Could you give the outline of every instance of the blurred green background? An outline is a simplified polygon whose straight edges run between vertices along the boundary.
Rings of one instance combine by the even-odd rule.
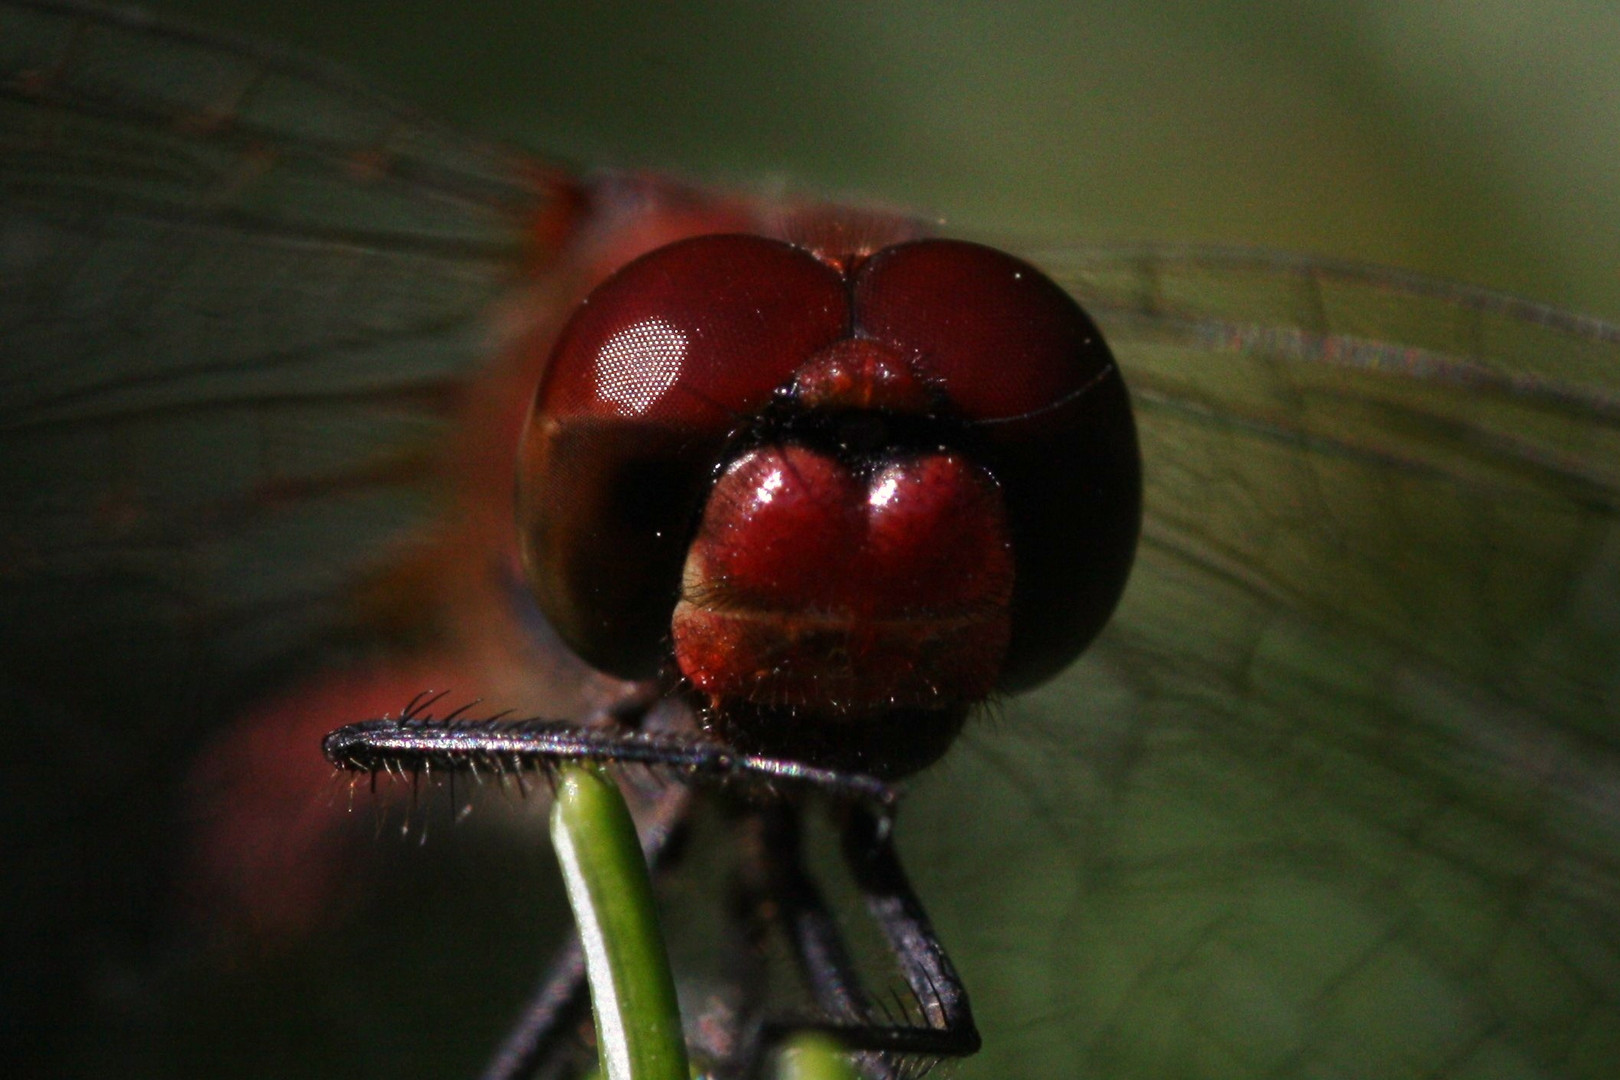
[[[853,197],[933,213],[969,234],[1255,244],[1391,264],[1501,288],[1612,318],[1620,316],[1620,183],[1620,19],[1607,4],[1187,4],[724,3],[693,5],[480,2],[460,10],[424,0],[359,5],[199,0],[156,4],[158,10],[324,55],[437,117],[569,162],[666,169],[702,181]],[[149,1025],[139,987],[106,993],[131,1005],[131,1028],[160,1035],[79,1047],[86,1069],[104,1075],[462,1074],[477,1066],[542,955],[536,913],[559,902],[548,852],[518,857],[495,831],[470,827],[451,842],[437,819],[426,847],[380,838],[381,886],[363,916],[289,954],[243,958],[239,968],[184,980],[164,1005],[191,1011]],[[989,1040],[1042,1042],[1043,1015],[999,1016],[983,990]],[[920,838],[928,791],[901,840],[951,857],[946,844]],[[973,987],[990,986],[987,961],[968,952]],[[972,880],[973,867],[945,867],[932,877]],[[949,909],[936,880],[924,893]]]
[[[1217,242],[1289,248],[1400,266],[1492,286],[1612,318],[1620,306],[1620,12],[1600,0],[1293,3],[890,3],[830,2],[649,4],[491,0],[450,9],[429,0],[333,5],[311,0],[170,0],[155,7],[327,55],[438,117],[581,164],[655,166],[704,180],[852,195],[939,214],[954,228],[1080,238]]]

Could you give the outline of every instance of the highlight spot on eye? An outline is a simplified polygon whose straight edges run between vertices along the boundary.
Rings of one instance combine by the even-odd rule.
[[[680,378],[688,345],[686,334],[665,319],[654,317],[636,322],[612,334],[602,345],[595,362],[595,380],[598,398],[616,405],[621,415],[632,416],[644,414],[653,407]]]

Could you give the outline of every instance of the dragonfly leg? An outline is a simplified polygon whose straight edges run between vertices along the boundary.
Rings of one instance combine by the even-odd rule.
[[[668,788],[672,816],[668,830],[652,829],[644,840],[653,866],[688,803],[690,785],[713,786],[753,802],[771,839],[762,845],[761,895],[785,914],[788,937],[824,1016],[807,1022],[761,1024],[739,1016],[739,1061],[751,1065],[788,1032],[809,1028],[827,1031],[856,1051],[873,1051],[871,1074],[879,1080],[894,1074],[879,1055],[961,1056],[977,1051],[979,1041],[963,988],[903,875],[888,835],[897,789],[874,777],[740,752],[693,732],[636,729],[644,706],[637,700],[609,726],[585,726],[563,721],[432,717],[425,706],[407,709],[404,716],[349,725],[328,735],[322,746],[332,764],[357,773],[511,775],[552,770],[561,762],[579,760],[648,768],[683,782]],[[900,1005],[901,1023],[872,1006],[830,914],[803,866],[799,846],[797,801],[789,796],[811,791],[828,795],[849,814],[844,846],[855,880],[899,960],[923,1022],[904,1022],[913,1010]],[[584,1017],[583,964],[566,949],[486,1074],[486,1080],[516,1080],[559,1055],[568,1043],[559,1037]]]
[[[770,903],[787,938],[801,974],[820,1012],[832,1022],[828,1027],[845,1038],[851,1029],[870,1029],[876,1014],[837,922],[803,861],[801,811],[797,805],[786,804],[766,808],[759,813],[762,837],[760,847]],[[860,1071],[871,1080],[894,1080],[901,1074],[894,1064],[879,1053],[868,1052],[859,1054]]]
[[[867,907],[892,949],[929,1026],[927,1031],[912,1030],[917,1035],[933,1035],[932,1040],[917,1039],[917,1051],[962,1058],[979,1051],[978,1029],[960,976],[936,934],[906,874],[894,844],[894,817],[874,813],[863,806],[851,805],[844,823],[844,856]]]
[[[642,766],[691,783],[706,784],[741,793],[768,796],[780,791],[819,790],[843,801],[889,807],[898,799],[895,788],[873,776],[808,765],[798,761],[741,753],[701,735],[582,726],[573,722],[535,719],[466,720],[456,716],[438,719],[418,711],[399,718],[386,718],[345,725],[323,739],[323,752],[335,767],[357,773],[466,773],[495,776],[549,770],[566,761],[593,761],[622,766]]]
[[[801,813],[797,806],[785,805],[765,808],[759,815],[764,828],[761,847],[767,875],[769,894],[803,977],[820,1011],[839,1023],[861,1023],[872,1015],[871,1002],[859,983],[859,975],[835,918],[826,906],[822,893],[802,862]]]
[[[861,804],[846,805],[842,843],[844,857],[869,912],[887,940],[921,1012],[922,1025],[876,1025],[839,1034],[850,1047],[929,1056],[967,1056],[977,1052],[981,1044],[965,988],[927,916],[902,867],[892,837],[893,815],[875,813]]]
[[[858,889],[892,950],[910,988],[913,1003],[897,1002],[892,1010],[879,1007],[865,989],[842,933],[802,857],[800,805],[784,802],[755,810],[759,836],[748,861],[754,865],[751,896],[757,910],[768,910],[784,932],[820,1015],[814,1018],[782,1018],[754,1026],[740,1056],[743,1076],[758,1076],[765,1052],[794,1032],[812,1030],[828,1033],[857,1054],[861,1070],[871,1080],[892,1080],[909,1074],[893,1055],[927,1058],[966,1056],[979,1050],[980,1042],[966,992],[906,878],[890,836],[892,819],[856,805],[845,808],[843,851]]]

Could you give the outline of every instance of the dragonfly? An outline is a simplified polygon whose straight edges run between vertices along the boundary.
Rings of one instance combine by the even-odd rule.
[[[346,823],[315,748],[321,732],[443,686],[523,714],[585,716],[626,689],[567,653],[513,585],[511,464],[545,351],[574,300],[638,255],[689,236],[778,229],[785,208],[632,174],[579,175],[439,126],[323,65],[274,49],[87,5],[13,2],[0,7],[0,340],[4,341],[6,564],[0,578],[7,698],[22,721],[10,786],[34,883],[8,900],[9,924],[52,959],[19,967],[7,999],[30,1002],[6,1034],[104,1072],[206,1046],[216,1067],[353,1071],[438,1013],[466,1028],[467,977],[401,1015],[393,1000],[452,926],[473,924],[487,872],[410,901],[421,935],[389,941],[329,913],[345,872],[331,845]],[[1112,622],[1082,658],[1036,690],[994,702],[906,792],[896,842],[972,996],[985,1046],[963,1075],[1604,1075],[1614,1057],[1617,1004],[1616,589],[1616,328],[1591,319],[1402,272],[1266,253],[1191,248],[1027,245],[1016,252],[1065,288],[1099,325],[1130,387],[1141,446],[1144,522],[1132,576]],[[363,941],[352,988],[324,1002],[307,952],[248,959],[195,932],[182,950],[150,947],[196,892],[228,905],[265,940]],[[496,1032],[516,1004],[478,1003]],[[218,972],[253,965],[252,992]]]

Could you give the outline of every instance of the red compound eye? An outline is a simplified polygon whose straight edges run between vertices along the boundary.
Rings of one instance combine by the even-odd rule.
[[[850,317],[846,286],[840,276],[808,253],[786,244],[753,235],[706,236],[666,246],[630,263],[592,293],[569,322],[557,342],[536,401],[537,414],[552,421],[595,418],[680,427],[691,434],[729,431],[739,417],[757,410],[812,354],[848,334]]]
[[[522,451],[518,516],[527,568],[542,608],[567,642],[592,664],[616,674],[647,677],[659,664],[693,521],[724,441],[737,425],[762,408],[808,357],[848,334],[848,293],[840,275],[803,250],[758,236],[700,237],[661,248],[629,264],[593,292],[563,329],[542,379]]]
[[[965,242],[934,240],[898,245],[879,252],[861,268],[853,283],[857,333],[893,348],[944,389],[963,417],[975,421],[997,421],[1040,414],[1084,391],[1113,365],[1097,329],[1068,295],[1031,265],[991,248]]]

